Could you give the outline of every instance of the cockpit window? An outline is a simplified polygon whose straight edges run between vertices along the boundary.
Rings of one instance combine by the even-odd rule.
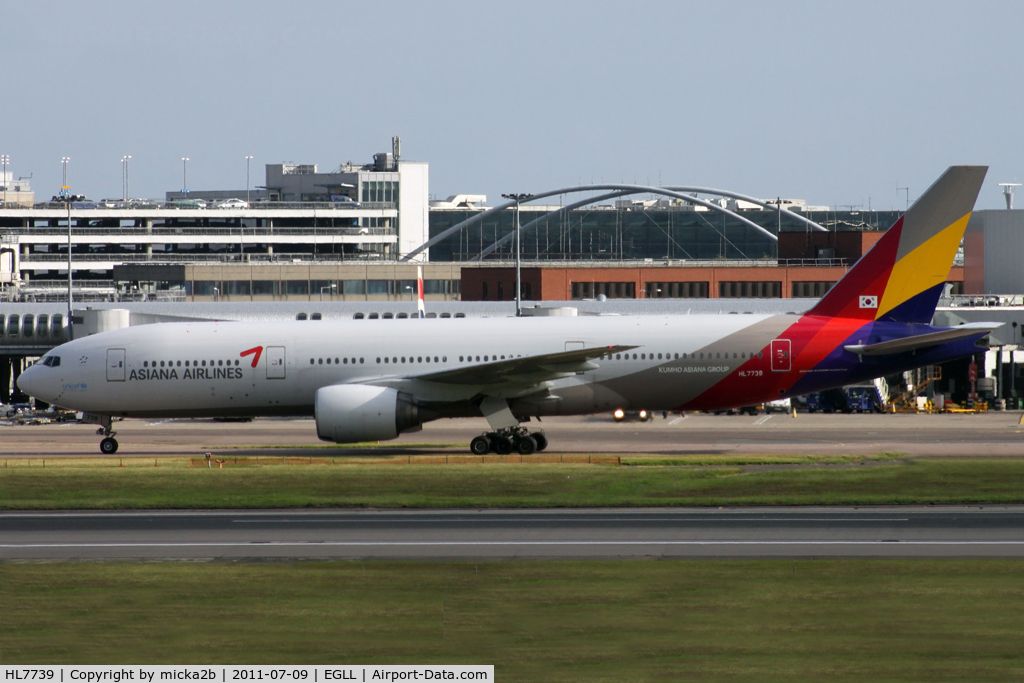
[[[58,356],[46,356],[36,363],[50,367],[59,367],[61,363],[61,358]]]

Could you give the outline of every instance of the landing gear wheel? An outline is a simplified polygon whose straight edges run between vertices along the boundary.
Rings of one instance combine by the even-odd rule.
[[[117,452],[118,448],[118,443],[113,437],[108,437],[101,440],[100,449],[103,454],[111,455]]]
[[[496,435],[492,441],[492,445],[494,452],[500,455],[506,455],[512,453],[514,446],[513,442],[509,437],[502,435]]]
[[[545,450],[548,445],[548,441],[544,433],[541,432],[530,435],[536,444],[536,451],[541,452]]]
[[[529,435],[524,435],[516,439],[515,446],[516,451],[521,455],[532,455],[537,449],[537,444],[534,438]]]
[[[473,454],[482,456],[491,451],[491,442],[485,435],[480,435],[473,439],[470,444],[470,449]]]

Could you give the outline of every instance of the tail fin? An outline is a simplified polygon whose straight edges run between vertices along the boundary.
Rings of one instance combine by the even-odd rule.
[[[987,171],[985,166],[953,166],[948,169],[817,304],[807,315],[873,320],[884,320],[926,324],[930,322]]]

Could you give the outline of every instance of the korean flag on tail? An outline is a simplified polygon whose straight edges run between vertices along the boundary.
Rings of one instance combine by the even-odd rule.
[[[878,296],[859,296],[859,308],[864,309],[878,309]]]

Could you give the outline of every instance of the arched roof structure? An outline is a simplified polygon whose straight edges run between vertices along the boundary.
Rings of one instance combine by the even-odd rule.
[[[681,199],[727,215],[777,241],[777,236],[746,218],[715,203],[685,193],[696,193],[727,197],[746,201],[790,216],[819,231],[828,231],[824,227],[781,206],[742,194],[713,188],[682,186],[661,187],[623,184],[598,184],[553,190],[532,195],[526,203],[557,195],[605,190],[611,191],[555,210],[527,224],[531,227],[544,218],[559,212],[583,206],[612,198],[634,194],[653,194]],[[399,260],[408,261],[435,244],[489,216],[515,206],[516,201],[510,201],[494,207],[452,226],[411,251]],[[495,243],[492,248],[512,238],[512,232]]]

